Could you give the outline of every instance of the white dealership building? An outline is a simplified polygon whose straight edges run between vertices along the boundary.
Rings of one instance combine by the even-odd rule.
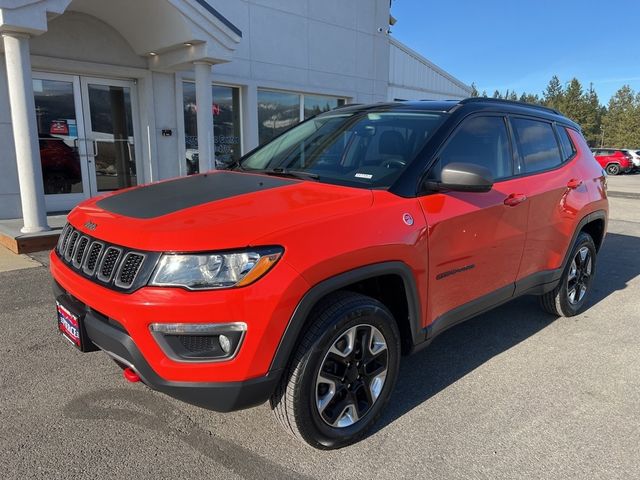
[[[0,0],[0,195],[0,219],[19,219],[24,234],[49,230],[47,214],[67,211],[83,199],[111,190],[209,169],[234,159],[310,115],[347,103],[367,103],[391,100],[461,98],[470,95],[470,88],[390,36],[390,0]]]

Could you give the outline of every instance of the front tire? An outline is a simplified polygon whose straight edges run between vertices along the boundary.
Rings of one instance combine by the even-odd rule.
[[[594,242],[591,236],[584,232],[580,232],[570,255],[568,263],[564,270],[558,286],[553,290],[539,297],[542,308],[550,314],[560,317],[570,317],[578,314],[583,308],[595,275],[596,259],[596,250]]]
[[[340,448],[356,442],[363,438],[380,416],[394,388],[398,373],[400,353],[400,334],[393,316],[383,304],[371,297],[351,292],[337,292],[322,300],[311,314],[309,325],[279,386],[270,401],[274,414],[287,431],[315,448],[324,449]]]

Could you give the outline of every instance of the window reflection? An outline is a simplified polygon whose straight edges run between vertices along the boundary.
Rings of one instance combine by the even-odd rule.
[[[258,92],[258,117],[259,139],[260,144],[265,143],[300,122],[300,94],[260,90]]]
[[[78,134],[74,98],[73,86],[72,82],[34,79],[33,83],[42,171],[45,194],[56,194],[79,193],[83,192],[80,161],[78,151],[77,138]]]
[[[304,118],[306,119],[310,117],[336,108],[344,104],[344,99],[341,99],[333,97],[314,95],[304,95]]]
[[[137,183],[131,102],[131,93],[129,87],[89,84],[88,91],[90,110],[91,126],[90,139],[93,143],[93,152],[95,164],[97,191],[110,191],[136,185]]]
[[[214,85],[212,89],[213,102],[212,110],[214,129],[214,145],[216,168],[222,168],[240,158],[241,152],[240,115],[240,88]],[[199,161],[197,127],[197,112],[195,84],[191,82],[183,82],[183,96],[186,156],[186,170],[188,175],[199,173]]]

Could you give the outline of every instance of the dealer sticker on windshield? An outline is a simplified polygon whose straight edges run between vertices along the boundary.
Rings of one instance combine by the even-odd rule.
[[[360,173],[356,173],[355,176],[357,178],[372,179],[373,175],[371,174]]]

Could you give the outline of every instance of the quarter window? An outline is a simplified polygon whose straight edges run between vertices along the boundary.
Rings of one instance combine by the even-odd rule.
[[[561,156],[557,140],[550,123],[527,119],[519,118],[513,118],[512,123],[521,158],[523,163],[521,167],[524,173],[528,173],[542,171],[561,165]]]
[[[451,163],[468,163],[477,165],[487,168],[492,174],[495,179],[505,178],[512,175],[512,158],[506,126],[503,117],[495,116],[480,116],[466,120],[456,132],[440,154],[436,169],[438,173],[442,168]]]
[[[557,131],[558,130],[560,141],[562,147],[563,153],[563,161],[565,161],[572,157],[576,152],[576,150],[566,128],[558,125]]]

